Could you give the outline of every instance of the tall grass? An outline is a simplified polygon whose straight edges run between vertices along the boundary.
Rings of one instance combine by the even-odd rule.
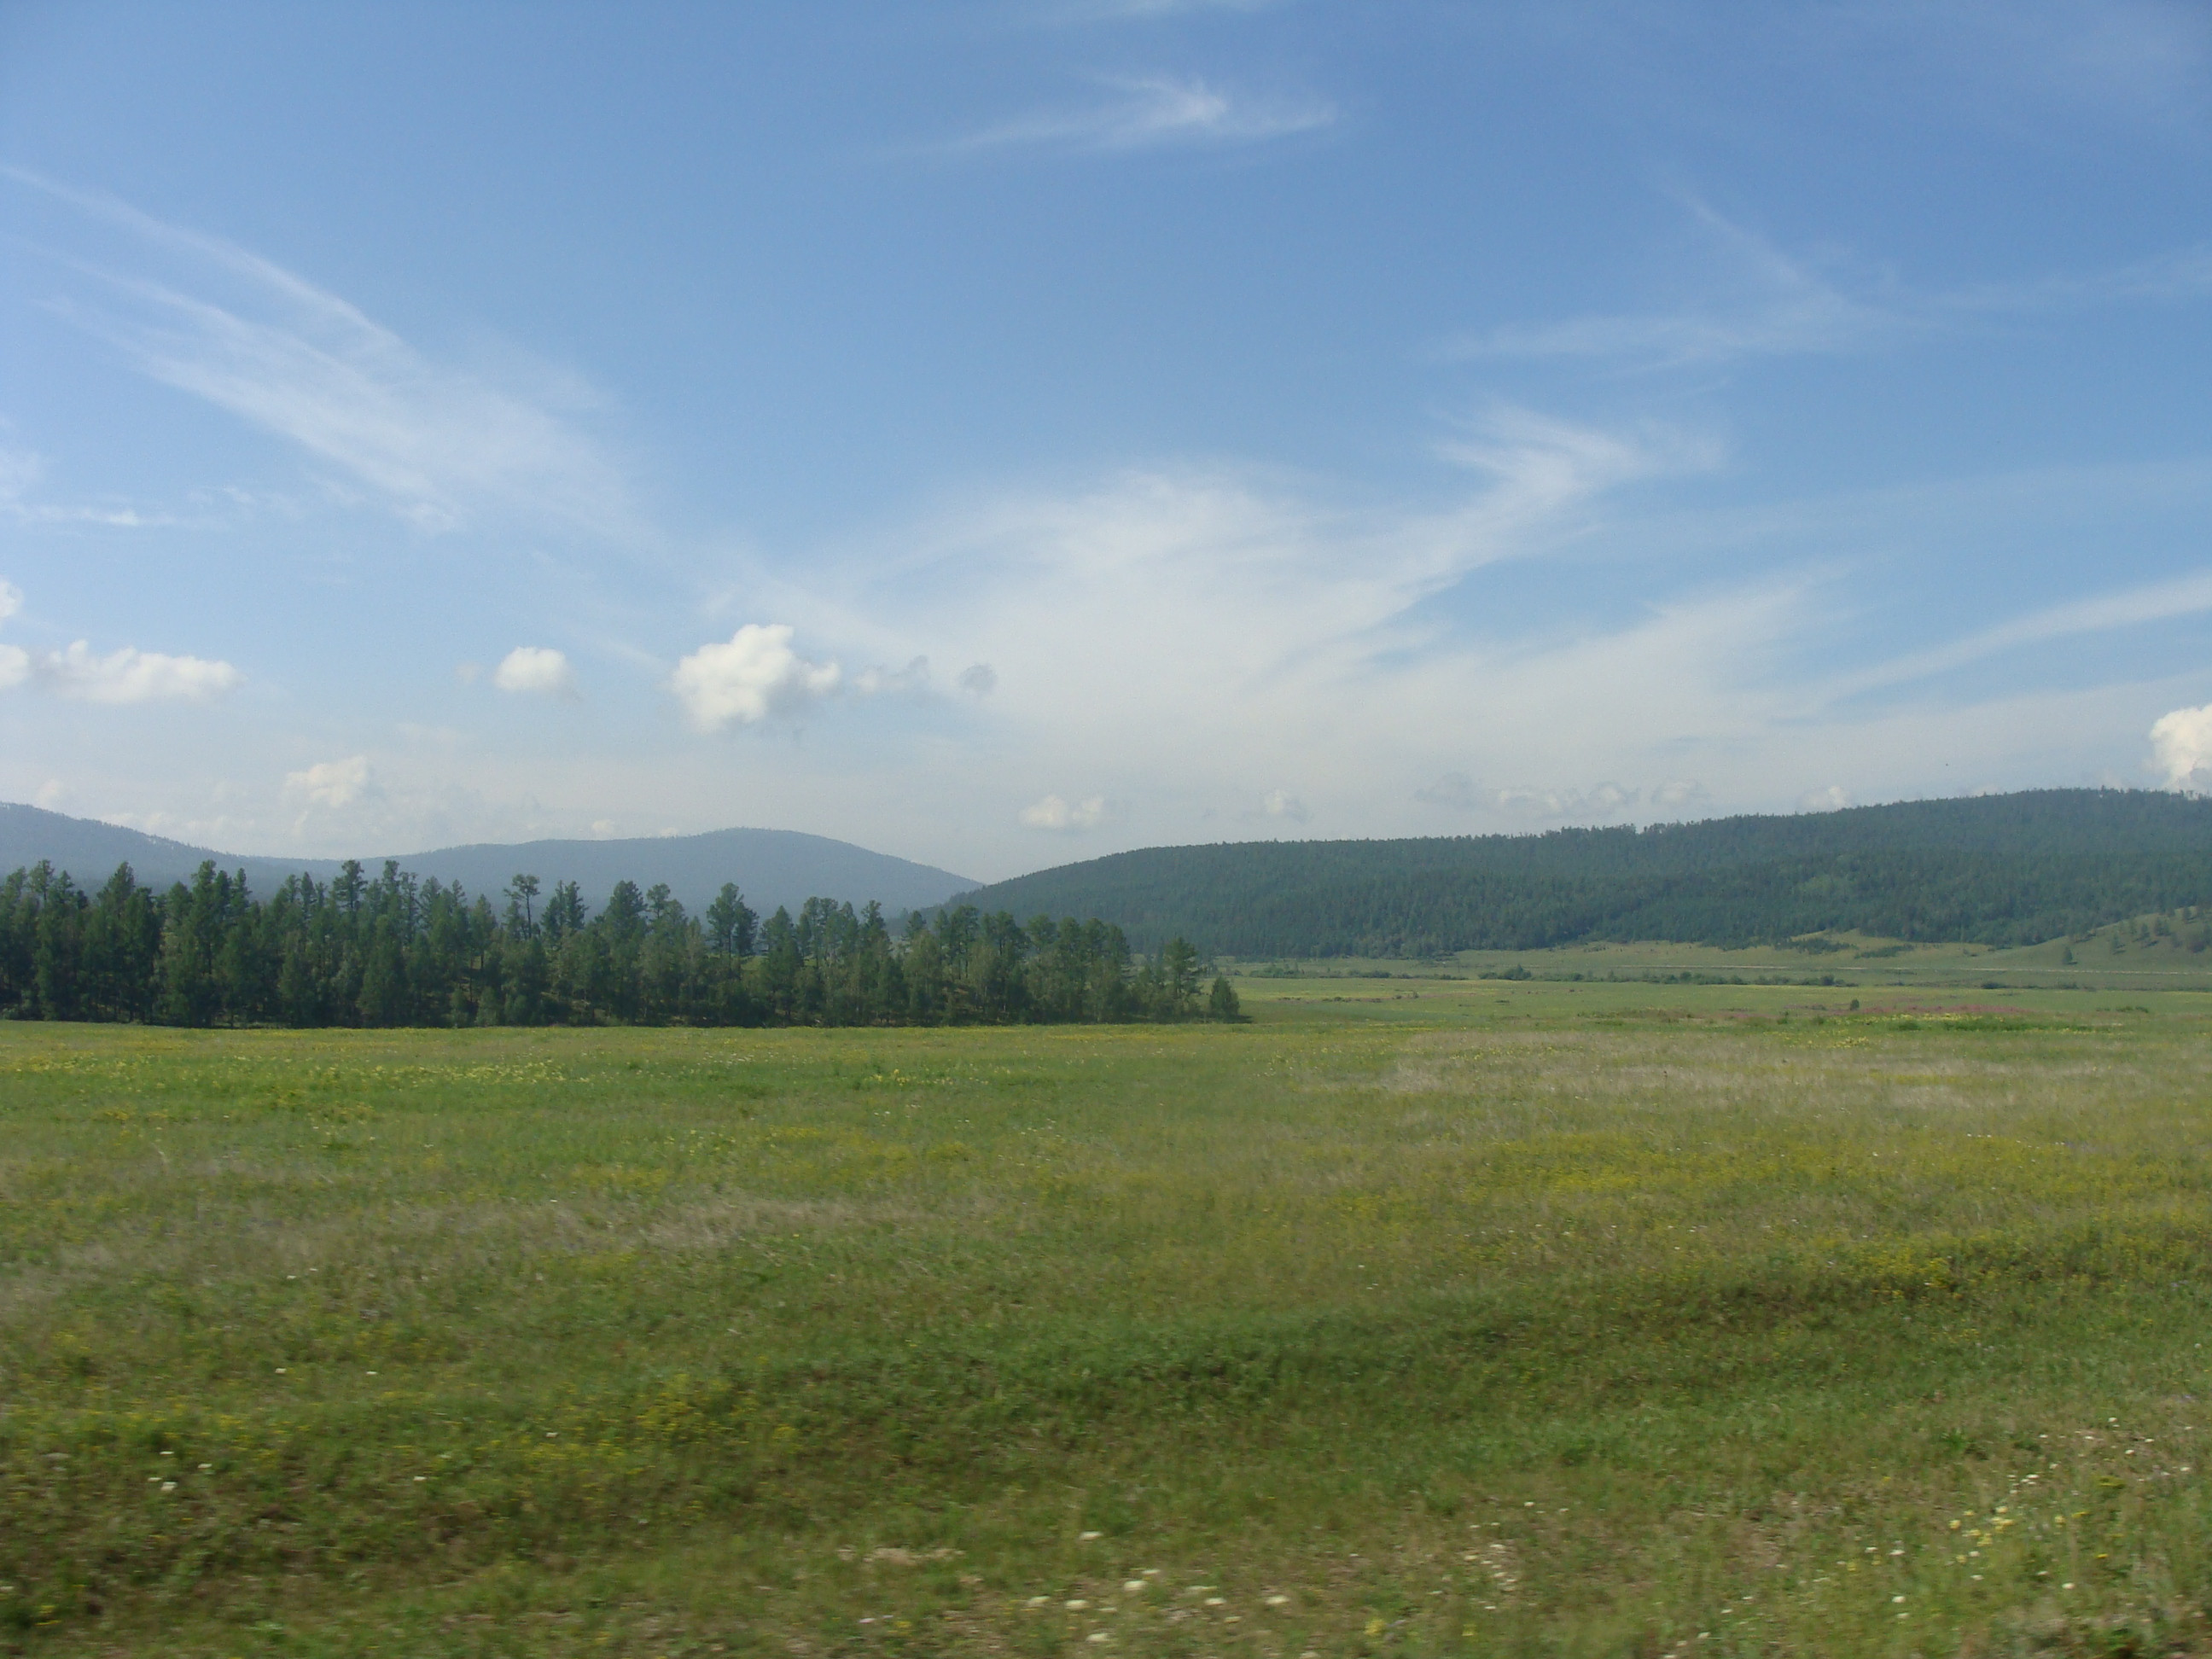
[[[1249,1028],[894,1031],[208,1034],[0,1025],[0,1641],[27,1653],[670,1653],[1887,1654],[2211,1651],[2203,1468],[2212,1066],[2201,1018],[2049,994],[2020,1013],[1887,1012],[1824,1019],[1734,988],[1482,988],[1376,1008],[1267,1006]]]

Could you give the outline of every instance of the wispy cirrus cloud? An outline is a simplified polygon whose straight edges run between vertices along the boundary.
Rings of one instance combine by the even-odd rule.
[[[1629,491],[1686,483],[1719,459],[1693,431],[1573,423],[1510,406],[1494,410],[1438,448],[1471,472],[1462,495],[1439,507],[1345,507],[1263,476],[1161,468],[1103,479],[1085,491],[1002,495],[948,510],[858,558],[846,581],[825,565],[811,593],[779,599],[803,634],[885,656],[902,647],[992,664],[998,686],[988,706],[966,704],[932,760],[975,810],[997,800],[1018,862],[1020,831],[1091,835],[1119,846],[1220,833],[1279,833],[1305,823],[1401,835],[1689,815],[1952,790],[1994,779],[2066,777],[2140,733],[2155,713],[2204,694],[2126,682],[2039,691],[2011,672],[1942,681],[1945,671],[2048,641],[2212,611],[2212,574],[2081,592],[1991,624],[1985,605],[1963,608],[1943,645],[1880,657],[1879,630],[1839,624],[1838,611],[1885,603],[1863,561],[1894,519],[1926,519],[1929,501],[1895,501],[1832,538],[1766,527],[1760,557],[1728,574],[1650,555]],[[1526,586],[1484,573],[1554,556],[1575,559],[1589,589],[1620,587],[1617,600],[1567,605],[1549,626],[1495,625],[1487,607]],[[1971,759],[1973,776],[1954,781],[1943,768]]]
[[[0,449],[0,503],[14,510],[37,483],[44,471],[44,459],[36,454],[24,451]]]
[[[1828,681],[1824,689],[1831,697],[1840,697],[1926,679],[2007,652],[2070,637],[2115,631],[2212,611],[2212,571],[2202,571],[2164,581],[2132,586],[2046,607],[1972,633],[1943,645],[1899,657]]]
[[[2191,0],[1849,0],[1845,3],[1778,16],[1806,46],[1832,58],[1853,48],[1879,62],[1886,79],[1896,81],[1900,57],[1926,84],[1942,88],[1948,102],[1984,119],[2002,112],[2010,125],[2054,109],[2093,107],[2134,124],[2186,122],[2203,116],[2207,70],[2212,70],[2212,15]]]
[[[1469,722],[1520,750],[1510,769],[1525,776],[1544,750],[1525,707],[1538,674],[1513,651],[1471,645],[1421,608],[1486,566],[1540,557],[1572,543],[1609,493],[1709,467],[1711,446],[1665,428],[1599,429],[1502,406],[1470,422],[1442,448],[1468,481],[1433,509],[1345,508],[1233,471],[1162,469],[1128,472],[1078,492],[1009,495],[953,508],[836,571],[824,568],[811,592],[781,595],[805,633],[882,654],[927,646],[946,660],[989,662],[995,689],[988,706],[961,705],[995,760],[969,785],[975,801],[1003,800],[1006,822],[1036,832],[1185,833],[1201,809],[1279,830],[1310,821],[1366,822],[1443,769]],[[1610,638],[1558,672],[1578,694],[1624,678],[1667,690],[1627,700],[1647,721],[1742,655],[1716,642],[1735,626],[1772,627],[1724,605],[1719,617],[1655,618],[1658,645]],[[1172,799],[1193,816],[1162,820]],[[1676,649],[1701,672],[1685,676]],[[1412,711],[1455,710],[1447,720]]]
[[[996,683],[1009,688],[1060,681],[1083,660],[1064,649],[1066,617],[1085,617],[1087,633],[1137,659],[1184,662],[1255,689],[1280,676],[1401,649],[1409,612],[1422,601],[1492,562],[1534,556],[1573,535],[1579,515],[1607,493],[1640,481],[1705,471],[1717,458],[1696,435],[1662,427],[1613,430],[1564,422],[1512,405],[1498,405],[1440,447],[1445,458],[1480,478],[1457,502],[1431,512],[1351,513],[1319,505],[1227,473],[1166,470],[1133,471],[1076,495],[1006,496],[915,533],[916,548],[892,563],[872,563],[861,579],[882,605],[941,625],[962,656],[992,663]],[[1138,678],[1180,702],[1175,675]]]
[[[2025,315],[2094,308],[2108,305],[2185,301],[2212,295],[2212,246],[2200,246],[2087,273],[2054,275],[2019,283],[1968,288],[1937,296],[1927,302],[1938,310],[1960,313],[2011,313]]]
[[[1036,21],[1064,25],[1123,22],[1145,22],[1209,13],[1254,14],[1279,6],[1285,0],[1064,0],[1064,3],[1048,3],[1033,15]]]
[[[1445,343],[1445,355],[1466,358],[1577,358],[1614,360],[1660,367],[1704,363],[1748,356],[1822,354],[1856,349],[1926,326],[1889,292],[1856,293],[1816,263],[1793,256],[1694,199],[1686,205],[1709,246],[1709,295],[1691,306],[1646,313],[1586,314],[1545,323],[1510,325],[1456,335]]]
[[[1709,295],[1678,308],[1638,313],[1592,313],[1543,323],[1512,324],[1456,334],[1443,343],[1444,356],[1466,359],[1585,359],[1649,368],[1696,366],[1747,357],[1837,355],[1882,347],[2010,317],[2027,317],[2126,304],[2185,301],[2212,295],[2212,246],[2184,249],[2100,270],[1942,290],[1915,290],[1888,277],[1849,273],[1839,261],[1796,257],[1699,203],[1691,208],[1713,248]]]
[[[118,260],[56,259],[78,286],[53,301],[53,309],[112,346],[138,371],[296,445],[424,531],[448,530],[488,515],[531,518],[605,538],[632,535],[637,529],[621,471],[571,418],[574,411],[434,359],[346,301],[260,255],[214,236],[163,222],[113,198],[70,188],[23,168],[0,166],[0,178],[46,196],[122,234]]]
[[[1196,76],[1155,76],[1101,78],[1108,97],[1080,106],[1039,110],[982,128],[940,147],[951,154],[1038,149],[1086,153],[1121,153],[1177,147],[1225,146],[1261,143],[1328,127],[1339,118],[1333,104],[1312,95],[1259,94],[1219,86]]]
[[[0,449],[0,516],[28,526],[83,525],[118,528],[143,528],[175,522],[170,515],[142,511],[131,506],[116,504],[60,503],[36,499],[36,489],[46,473],[45,458],[27,451]]]

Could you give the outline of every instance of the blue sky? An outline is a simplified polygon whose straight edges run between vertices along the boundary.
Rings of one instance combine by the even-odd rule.
[[[1049,0],[750,7],[0,5],[0,794],[243,852],[383,853],[460,841],[773,825],[829,834],[984,878],[1155,842],[1528,830],[2061,784],[2212,785],[2212,13],[2170,3],[1467,4]]]

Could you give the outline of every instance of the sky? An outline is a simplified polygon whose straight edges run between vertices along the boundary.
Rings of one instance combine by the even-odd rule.
[[[240,853],[339,856],[554,836],[645,836],[753,824],[828,835],[987,879],[1143,845],[1265,838],[1458,835],[1772,811],[2049,786],[2212,788],[2212,10],[2161,0],[1920,0],[1825,4],[1377,0],[811,0],[803,6],[0,3],[0,795]]]

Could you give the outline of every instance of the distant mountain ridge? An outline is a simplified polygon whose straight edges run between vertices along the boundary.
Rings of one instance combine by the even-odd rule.
[[[405,871],[495,898],[516,873],[536,874],[548,890],[556,880],[576,880],[588,904],[599,908],[617,881],[629,878],[646,887],[664,882],[689,909],[702,908],[726,882],[735,882],[763,915],[817,896],[859,904],[877,899],[890,912],[930,908],[975,884],[970,878],[829,838],[794,831],[738,828],[690,836],[596,841],[542,840],[514,844],[475,844],[361,859],[373,874],[390,856]],[[189,878],[203,861],[212,860],[224,871],[245,870],[252,890],[265,896],[292,874],[307,873],[325,881],[339,869],[341,860],[234,855],[25,805],[0,803],[0,873],[46,859],[83,886],[96,888],[123,862],[129,862],[141,883],[159,887]]]
[[[1741,945],[1846,929],[1907,939],[2020,945],[2082,932],[2127,917],[2212,903],[2212,801],[2148,790],[2072,789],[1903,803],[1789,816],[1751,816],[1644,828],[1569,829],[1534,835],[1398,840],[1231,843],[1135,850],[1013,878],[961,896],[982,909],[1099,918],[1121,927],[1139,951],[1180,933],[1205,951],[1249,959],[1279,957],[1421,955],[1465,949],[1534,949],[1584,939],[1652,940]]]

